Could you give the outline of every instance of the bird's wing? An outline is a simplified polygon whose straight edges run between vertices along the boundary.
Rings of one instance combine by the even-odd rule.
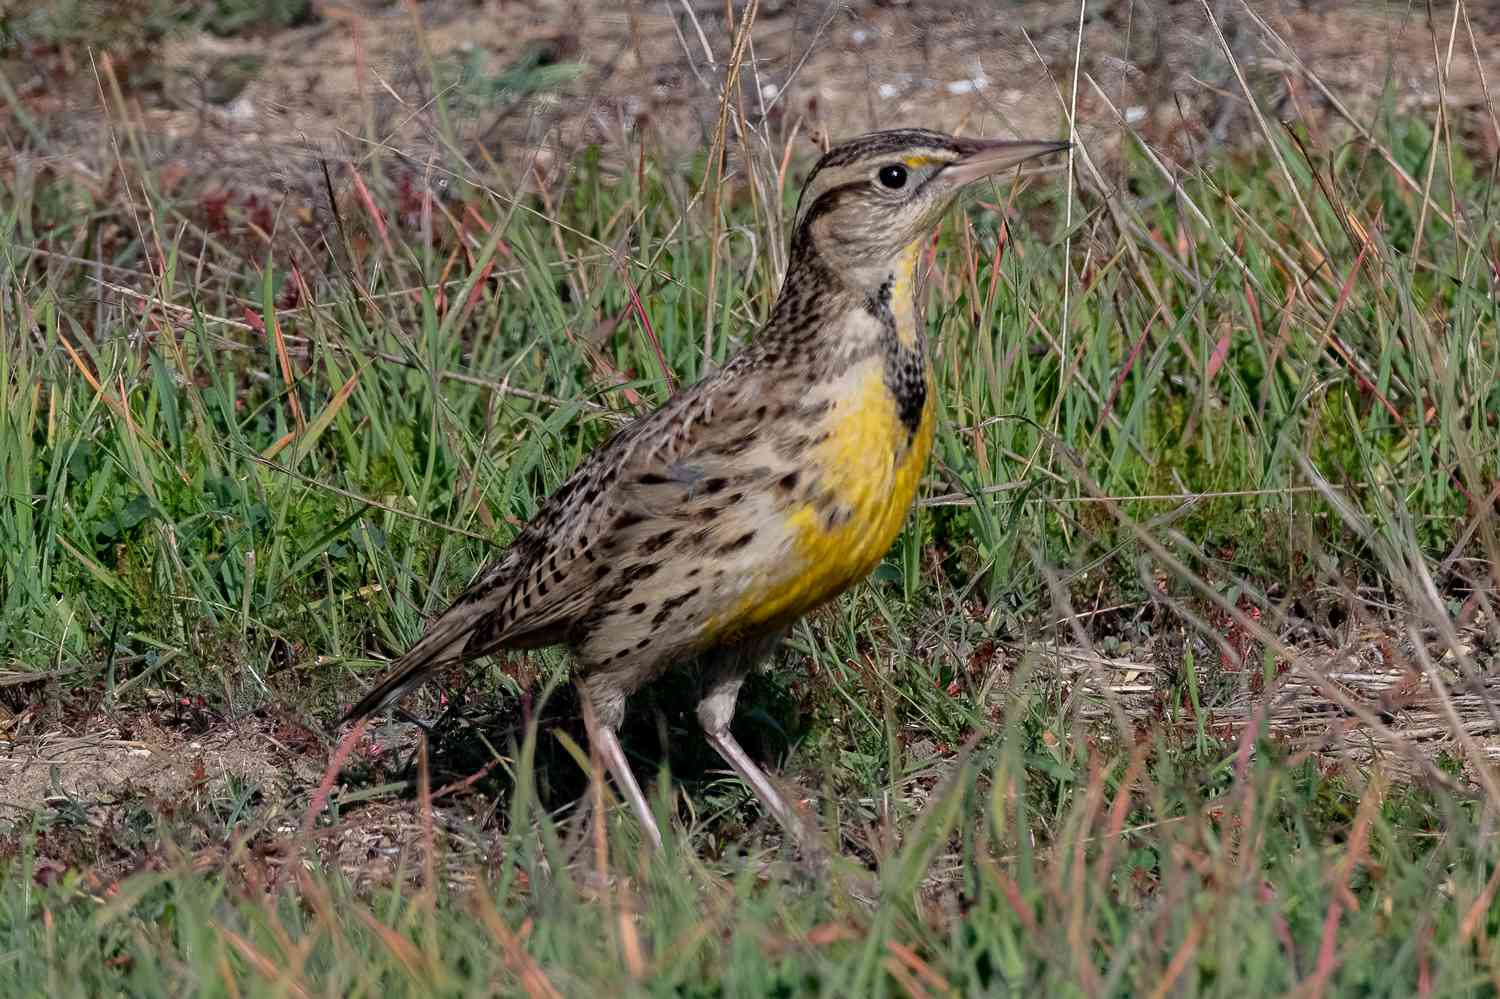
[[[719,468],[742,450],[749,423],[716,418],[727,411],[738,413],[740,398],[755,391],[747,372],[725,370],[673,398],[663,407],[628,426],[585,459],[543,505],[502,556],[479,575],[446,611],[430,622],[422,638],[400,658],[369,693],[345,713],[342,720],[363,717],[401,698],[440,666],[507,648],[539,647],[567,640],[609,588],[629,583],[630,552],[683,516],[682,499],[704,481],[717,485]]]

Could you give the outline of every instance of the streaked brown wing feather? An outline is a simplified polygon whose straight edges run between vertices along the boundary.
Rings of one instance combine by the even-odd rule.
[[[422,638],[395,662],[373,689],[342,716],[341,722],[365,716],[398,700],[442,666],[509,648],[541,647],[567,640],[601,595],[620,583],[619,555],[649,533],[658,516],[676,516],[670,511],[655,512],[648,492],[640,492],[641,480],[701,474],[702,469],[680,466],[676,456],[682,453],[711,453],[722,428],[711,419],[721,387],[736,384],[720,374],[676,396],[661,408],[627,427],[587,457],[547,500],[498,561],[481,573],[450,607],[429,624]]]

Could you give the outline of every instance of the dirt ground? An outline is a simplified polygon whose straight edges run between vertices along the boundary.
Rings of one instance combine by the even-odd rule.
[[[193,851],[193,862],[210,868],[247,849],[266,871],[279,871],[297,859],[280,848],[314,827],[313,848],[357,882],[381,885],[409,871],[404,861],[429,833],[410,793],[381,793],[356,805],[347,790],[410,778],[417,737],[415,727],[395,722],[360,739],[352,757],[338,761],[334,741],[290,717],[264,712],[236,719],[199,715],[165,700],[119,721],[88,713],[42,727],[27,712],[0,719],[0,828],[29,814],[47,817],[40,834],[41,873],[81,866],[101,889],[133,872],[161,861],[158,835],[141,836],[140,815],[165,816],[174,828],[172,843]],[[1414,666],[1409,651],[1389,635],[1366,632],[1343,648],[1306,648],[1272,702],[1246,693],[1207,713],[1216,736],[1231,740],[1265,710],[1267,725],[1294,754],[1312,756],[1325,771],[1378,762],[1389,777],[1457,788],[1473,780],[1446,707]],[[1107,732],[1117,711],[1136,725],[1167,716],[1160,675],[1174,664],[1154,655],[1106,657],[1092,649],[1052,647],[1038,663],[1099,733]],[[504,786],[481,782],[478,794],[460,793],[489,773],[477,758],[445,752],[440,741],[434,751],[432,824],[445,840],[442,877],[451,885],[467,885],[496,862],[484,830],[506,798]],[[1452,710],[1481,757],[1500,764],[1500,671],[1477,621],[1465,649],[1480,670],[1468,682],[1446,671]],[[311,826],[306,822],[331,763],[361,772],[339,780],[342,813],[332,825]],[[1001,700],[1017,657],[995,660]],[[951,760],[929,746],[931,772],[940,775]],[[782,774],[797,786],[816,787],[816,775]],[[556,801],[580,800],[581,786],[555,795]],[[571,766],[560,757],[548,765],[554,771]],[[235,830],[233,841],[225,841],[222,823]],[[585,824],[573,826],[573,836],[584,836]],[[389,769],[371,769],[374,756]],[[925,784],[907,788],[920,797]]]
[[[733,35],[719,0],[607,3],[548,0],[359,0],[314,5],[320,15],[302,27],[229,38],[200,33],[141,51],[95,53],[57,48],[33,51],[7,70],[22,101],[48,133],[48,164],[102,184],[123,140],[158,168],[164,189],[186,180],[313,205],[325,200],[321,160],[362,164],[399,155],[420,166],[430,163],[444,130],[475,165],[492,158],[518,179],[529,165],[555,177],[577,151],[593,143],[617,153],[644,143],[656,154],[695,155],[713,133]],[[1442,92],[1457,126],[1495,145],[1485,86],[1500,77],[1500,14],[1478,4],[1466,19],[1441,11],[1430,28],[1418,5],[1303,0],[1094,2],[1078,7],[1046,2],[975,3],[768,0],[759,4],[744,66],[746,119],[811,152],[813,143],[874,128],[917,124],[992,135],[1051,137],[1067,133],[1067,108],[1077,65],[1077,133],[1103,157],[1129,126],[1176,162],[1258,134],[1239,82],[1223,55],[1226,46],[1246,72],[1245,84],[1280,120],[1298,120],[1314,128],[1340,118],[1333,103],[1362,120],[1389,94],[1398,111],[1432,113]],[[517,69],[546,66],[552,84],[544,95],[514,89]],[[453,113],[444,126],[433,113],[432,80],[444,80]],[[120,82],[127,112],[103,112],[100,93],[112,91],[111,71]]]
[[[546,0],[317,3],[311,24],[230,38],[198,34],[145,50],[97,51],[41,46],[11,52],[4,71],[31,123],[0,102],[0,129],[9,141],[0,173],[46,168],[104,190],[125,145],[154,169],[162,190],[182,185],[269,197],[277,211],[313,211],[326,199],[321,164],[431,163],[444,127],[433,113],[432,79],[450,79],[455,117],[446,127],[471,162],[494,161],[518,182],[530,165],[554,180],[580,148],[596,143],[616,155],[645,144],[657,155],[695,155],[712,134],[732,36],[720,0],[600,3]],[[1077,133],[1103,164],[1130,128],[1177,164],[1256,136],[1258,127],[1222,49],[1227,45],[1246,72],[1244,83],[1278,118],[1348,134],[1389,96],[1398,110],[1432,115],[1444,100],[1454,125],[1493,153],[1500,151],[1486,90],[1500,80],[1500,12],[1476,5],[1457,21],[1449,5],[1435,5],[1431,27],[1421,5],[1293,1],[1088,3],[1081,24],[1077,5],[1042,2],[977,3],[762,0],[744,66],[747,118],[808,153],[817,141],[904,123],[1001,136],[1053,137],[1068,133],[1066,112],[1077,66]],[[167,703],[128,721],[92,714],[86,728],[49,709],[39,688],[37,703],[16,714],[0,710],[0,822],[37,809],[141,799],[171,804],[224,795],[235,780],[280,789],[288,801],[304,800],[323,774],[331,744],[296,721],[270,716],[193,720],[192,709]],[[1349,677],[1345,689],[1439,751],[1442,712],[1397,655]],[[1103,712],[1110,697],[1150,699],[1152,663],[1058,653],[1059,669],[1095,694]],[[1348,714],[1321,690],[1290,698],[1276,721],[1285,731],[1367,756],[1380,751],[1378,734],[1357,747],[1335,733]],[[393,855],[411,825],[376,805],[362,815],[380,834],[344,839],[350,861]],[[1467,689],[1469,731],[1500,757],[1500,723],[1487,708],[1495,692]],[[537,65],[551,70],[553,85],[542,95],[507,89],[508,72]],[[294,829],[300,813],[277,818]]]

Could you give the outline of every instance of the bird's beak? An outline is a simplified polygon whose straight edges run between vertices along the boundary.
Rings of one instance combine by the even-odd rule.
[[[989,176],[1034,158],[1068,149],[1072,143],[1064,141],[1015,140],[966,140],[963,156],[948,165],[942,172],[945,180],[955,188]]]

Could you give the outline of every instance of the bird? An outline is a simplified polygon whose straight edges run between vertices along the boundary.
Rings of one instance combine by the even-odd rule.
[[[737,698],[746,677],[777,648],[793,623],[866,577],[884,557],[904,524],[932,449],[936,412],[933,372],[915,298],[920,250],[963,188],[1028,160],[1067,149],[1067,141],[975,139],[911,127],[867,133],[831,147],[817,160],[799,194],[782,286],[759,334],[723,365],[624,427],[584,458],[523,528],[339,723],[360,719],[391,705],[441,668],[501,651],[563,645],[570,650],[592,744],[655,850],[662,850],[662,835],[617,737],[630,696],[646,683],[668,675],[697,683],[697,718],[706,739],[795,841],[807,843],[809,834],[778,789],[730,732]]]

